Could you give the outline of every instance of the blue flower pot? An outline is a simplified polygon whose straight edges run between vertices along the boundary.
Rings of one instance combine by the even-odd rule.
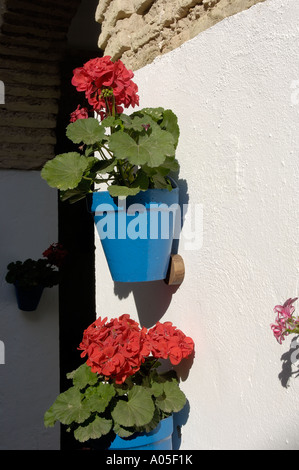
[[[111,444],[108,450],[172,450],[173,417],[174,416],[170,416],[160,422],[158,426],[152,431],[148,433],[142,433],[136,434],[131,437],[124,439],[117,436]]]
[[[179,187],[175,184],[171,192],[166,189],[151,189],[123,199],[112,198],[107,191],[93,192],[91,210],[94,215],[94,220],[103,248],[113,281],[122,282],[137,282],[161,280],[166,278],[169,265],[173,239],[178,236],[180,220],[179,211]]]
[[[23,311],[35,311],[37,308],[41,298],[44,288],[43,286],[39,285],[38,286],[26,287],[20,286],[16,283],[15,285],[14,283],[16,295],[17,300],[18,308]]]

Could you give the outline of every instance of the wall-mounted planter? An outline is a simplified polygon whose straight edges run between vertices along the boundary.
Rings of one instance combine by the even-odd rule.
[[[173,419],[173,415],[160,422],[158,426],[152,431],[148,433],[144,433],[136,434],[129,438],[123,439],[118,436],[113,441],[108,450],[172,450]]]
[[[181,222],[174,217],[178,215],[179,189],[175,183],[171,192],[166,189],[151,189],[123,199],[112,198],[107,191],[94,192],[92,196],[91,210],[94,215],[95,224],[100,238],[113,281],[121,282],[137,282],[161,280],[166,278],[169,266],[173,240],[177,230],[175,223]]]
[[[23,311],[35,311],[37,308],[41,298],[44,288],[43,286],[37,285],[39,286],[25,287],[21,286],[16,283],[14,284],[15,288],[16,296],[17,300],[18,308]]]

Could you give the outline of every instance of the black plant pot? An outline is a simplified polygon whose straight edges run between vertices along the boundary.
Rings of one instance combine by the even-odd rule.
[[[14,284],[16,293],[18,308],[23,311],[32,311],[36,310],[40,301],[44,288],[44,286],[38,285],[37,286],[25,287],[21,286],[17,284]]]

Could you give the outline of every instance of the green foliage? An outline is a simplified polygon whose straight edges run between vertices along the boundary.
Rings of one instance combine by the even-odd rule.
[[[59,273],[51,266],[49,264],[48,260],[45,259],[33,260],[30,258],[23,262],[19,261],[9,263],[7,267],[8,270],[5,279],[9,283],[14,284],[18,284],[19,287],[24,287],[24,288],[37,286],[38,285],[42,285],[45,287],[52,287],[59,283]]]
[[[150,391],[140,385],[137,385],[128,391],[126,400],[119,400],[112,412],[112,417],[120,426],[129,427],[138,427],[143,426],[152,420],[155,408]]]
[[[79,144],[83,142],[85,145],[95,144],[100,141],[104,138],[104,132],[105,130],[103,126],[99,126],[97,119],[93,118],[87,119],[79,119],[67,127],[66,136],[74,143]]]
[[[179,137],[179,130],[177,118],[172,111],[161,108],[146,108],[129,115],[121,114],[116,117],[110,116],[99,122],[96,118],[80,119],[68,125],[66,132],[67,137],[75,144],[79,145],[79,151],[62,154],[47,162],[42,170],[41,175],[50,186],[61,190],[61,199],[74,202],[85,197],[87,193],[92,192],[94,183],[104,182],[108,184],[108,190],[112,196],[124,196],[133,195],[151,188],[159,188],[172,189],[168,174],[178,171],[179,166],[175,157],[175,153]]]
[[[44,423],[46,427],[52,427],[58,421],[69,427],[78,441],[83,442],[111,434],[111,439],[117,434],[123,438],[131,436],[136,432],[148,432],[156,428],[161,420],[180,410],[184,407],[186,400],[184,393],[180,390],[177,377],[175,372],[158,373],[157,368],[159,364],[153,358],[148,358],[137,373],[129,378],[122,384],[116,384],[112,381],[107,381],[102,377],[92,372],[89,366],[85,364],[66,376],[72,380],[72,386],[67,390],[59,395],[53,404],[44,415]]]

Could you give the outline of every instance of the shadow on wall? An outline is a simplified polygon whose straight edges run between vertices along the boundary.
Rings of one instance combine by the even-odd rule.
[[[126,298],[132,292],[133,294],[139,319],[139,323],[147,328],[151,327],[162,318],[171,302],[172,295],[175,293],[179,286],[169,286],[163,281],[154,281],[143,283],[124,283],[114,282],[114,293],[121,299]]]
[[[133,293],[140,324],[148,328],[152,327],[155,323],[161,319],[167,310],[171,302],[173,296],[180,286],[176,285],[167,285],[163,280],[155,281],[136,283],[128,283],[114,282],[114,294],[121,299],[127,298],[131,292]],[[179,191],[179,203],[181,210],[181,227],[183,227],[184,221],[184,213],[183,206],[188,204],[189,197],[187,190],[187,181],[182,179],[178,181]],[[179,252],[179,238],[173,241],[172,253],[175,254]]]
[[[172,439],[173,450],[177,450],[179,449],[181,445],[182,433],[182,426],[183,426],[187,423],[190,411],[190,405],[188,399],[183,409],[179,413],[175,413],[174,415],[174,419],[173,424],[174,425]]]
[[[288,351],[281,356],[282,365],[282,369],[278,376],[282,386],[285,388],[289,388],[289,382],[292,376],[296,378],[299,377],[299,369],[297,364],[297,370],[293,371],[293,365],[298,361],[299,357],[299,336],[295,336],[293,340]]]
[[[173,440],[173,449],[176,450],[180,448],[182,436],[184,431],[182,428],[187,422],[189,417],[190,411],[190,404],[188,399],[183,409],[179,413],[174,413],[174,428],[172,442]],[[196,351],[195,351],[191,357],[185,359],[175,367],[176,372],[180,382],[186,381],[188,377],[190,369],[191,369]]]

